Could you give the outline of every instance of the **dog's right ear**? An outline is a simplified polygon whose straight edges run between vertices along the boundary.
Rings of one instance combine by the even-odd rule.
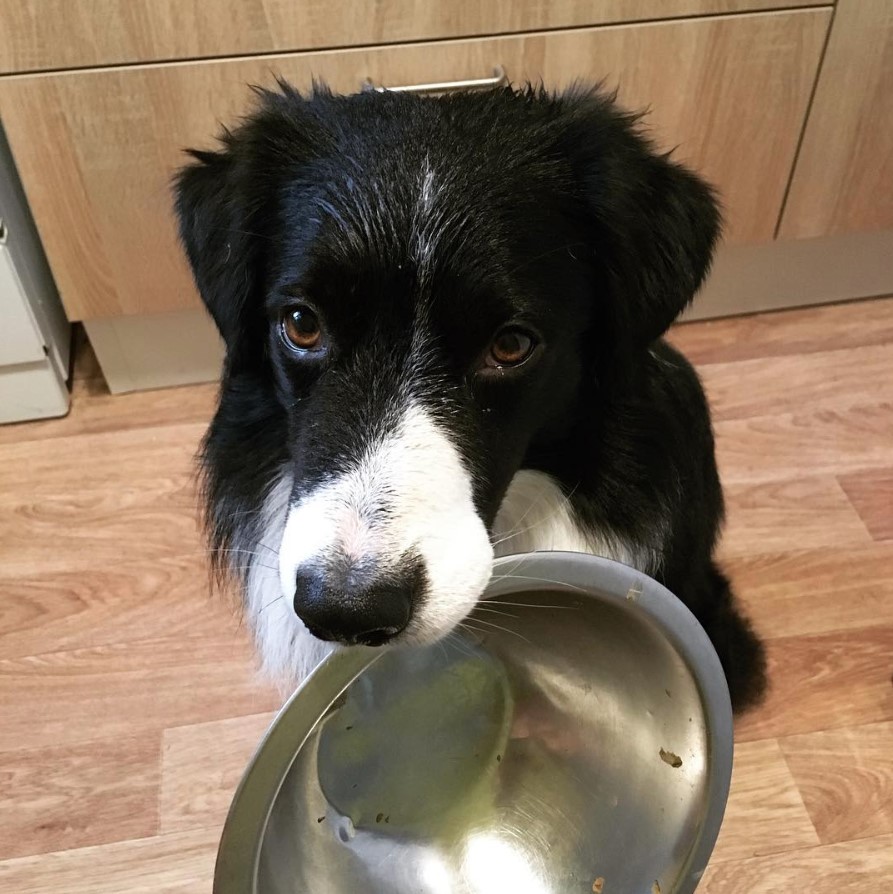
[[[614,344],[623,352],[646,346],[661,336],[690,303],[708,273],[721,226],[719,205],[712,189],[702,179],[654,148],[637,124],[639,116],[627,114],[615,105],[614,95],[592,90],[573,89],[559,99],[564,116],[564,145],[574,169],[580,195],[584,199],[593,253],[601,274],[600,293]]]
[[[226,344],[228,353],[234,350],[246,305],[257,285],[257,241],[248,235],[252,230],[249,224],[250,206],[246,206],[244,179],[249,175],[234,143],[239,137],[226,135],[223,150],[212,152],[190,150],[194,162],[179,171],[174,184],[175,204],[180,236],[200,295]]]

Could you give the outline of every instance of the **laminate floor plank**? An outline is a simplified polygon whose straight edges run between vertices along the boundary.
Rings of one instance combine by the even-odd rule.
[[[781,739],[780,746],[813,824],[822,843],[827,844],[893,833],[893,721],[806,734]]]
[[[18,894],[208,894],[223,817],[242,771],[282,697],[256,674],[249,633],[230,597],[212,590],[195,505],[195,454],[212,410],[215,385],[111,397],[87,345],[78,342],[71,413],[63,419],[0,427],[0,891]],[[718,458],[727,493],[728,521],[719,552],[742,603],[767,641],[772,685],[766,703],[736,722],[737,757],[726,821],[700,894],[855,894],[886,889],[893,878],[893,684],[893,540],[890,485],[893,472],[893,298],[680,326],[670,334],[699,367],[714,406]]]
[[[677,325],[670,331],[669,340],[695,364],[702,365],[760,358],[808,354],[850,348],[868,347],[893,343],[893,299],[877,299],[725,318]]]

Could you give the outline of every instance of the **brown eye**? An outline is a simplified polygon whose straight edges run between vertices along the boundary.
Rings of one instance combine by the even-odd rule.
[[[492,368],[506,368],[519,366],[529,358],[536,346],[533,336],[518,328],[510,327],[500,331],[491,343],[486,360],[486,365]]]
[[[318,317],[314,311],[307,307],[297,307],[286,310],[280,320],[280,330],[282,337],[288,346],[299,351],[315,351],[321,347],[323,340],[321,325]]]

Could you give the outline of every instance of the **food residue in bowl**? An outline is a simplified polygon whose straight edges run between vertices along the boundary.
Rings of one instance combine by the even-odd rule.
[[[683,761],[679,756],[672,752],[661,748],[659,753],[662,760],[670,766],[674,768],[678,768],[682,766]]]
[[[604,889],[605,879],[602,877],[597,877],[593,882],[592,886],[592,890],[593,894],[602,894]]]

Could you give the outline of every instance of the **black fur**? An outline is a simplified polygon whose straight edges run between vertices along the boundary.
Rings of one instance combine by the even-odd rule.
[[[175,184],[181,236],[201,294],[227,345],[219,408],[204,443],[203,460],[211,540],[221,550],[259,541],[258,512],[279,469],[290,468],[300,489],[310,487],[358,455],[374,431],[389,427],[394,394],[411,386],[452,433],[474,477],[476,507],[489,526],[517,469],[540,469],[559,480],[581,524],[639,543],[659,557],[655,575],[693,609],[718,649],[737,709],[755,703],[766,685],[762,646],[736,609],[728,583],[711,559],[724,513],[708,410],[696,372],[659,337],[692,299],[707,272],[721,223],[715,197],[700,179],[654,150],[631,117],[598,91],[551,96],[534,88],[434,98],[372,93],[341,98],[320,89],[305,98],[283,83],[277,92],[260,91],[258,109],[213,152],[197,152]],[[292,364],[275,337],[275,320],[297,289],[324,309],[334,345],[325,364]],[[470,372],[498,326],[520,318],[540,332],[545,349],[533,368],[501,381],[478,378]],[[419,212],[420,171],[436,173],[437,196],[427,216]]]

